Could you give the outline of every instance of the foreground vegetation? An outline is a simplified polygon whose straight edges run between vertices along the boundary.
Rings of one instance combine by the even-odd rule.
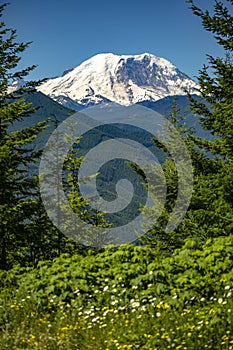
[[[187,240],[183,248],[176,250],[172,256],[162,256],[152,249],[130,245],[123,246],[118,249],[108,249],[98,255],[91,252],[85,257],[78,255],[69,256],[64,255],[52,262],[42,262],[36,269],[16,267],[8,273],[2,271],[1,278],[0,311],[0,324],[1,330],[0,349],[144,349],[233,349],[233,319],[232,315],[233,305],[233,236],[211,239],[203,246],[199,246],[198,241],[191,239]]]

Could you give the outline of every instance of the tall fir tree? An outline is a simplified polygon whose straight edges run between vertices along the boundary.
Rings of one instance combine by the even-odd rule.
[[[187,0],[194,14],[198,16],[202,20],[202,24],[205,29],[213,34],[217,42],[224,50],[224,58],[208,56],[208,66],[205,65],[199,72],[198,81],[200,88],[200,95],[203,100],[202,102],[198,101],[190,96],[191,106],[192,111],[201,117],[201,123],[204,129],[209,131],[214,138],[208,139],[204,139],[192,137],[196,147],[192,154],[195,173],[195,184],[193,198],[191,206],[186,218],[182,224],[183,230],[190,231],[194,236],[213,237],[220,235],[228,235],[232,232],[233,224],[233,182],[232,178],[233,168],[233,116],[232,112],[233,102],[233,66],[232,61],[233,39],[233,21],[232,10],[233,0],[226,0],[224,3],[220,1],[215,1],[212,15],[208,10],[203,11],[194,4],[193,0]]]
[[[29,166],[38,160],[39,153],[33,150],[32,141],[36,139],[37,135],[44,129],[46,122],[42,122],[37,124],[33,127],[12,131],[14,123],[25,118],[29,118],[35,110],[31,104],[27,104],[23,98],[23,93],[28,92],[32,92],[40,82],[29,81],[25,87],[13,92],[9,93],[9,86],[15,79],[22,79],[30,73],[36,66],[32,66],[20,71],[16,71],[23,51],[28,47],[30,43],[16,43],[16,31],[6,27],[4,22],[0,22],[0,27],[0,269],[8,269],[16,262],[20,262],[24,257],[28,248],[25,227],[33,214],[35,207],[36,201],[33,194],[36,189],[36,178],[29,174]],[[2,17],[6,4],[0,6],[0,16]]]

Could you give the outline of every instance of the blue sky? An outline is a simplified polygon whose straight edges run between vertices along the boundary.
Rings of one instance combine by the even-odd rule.
[[[118,54],[137,54],[148,52],[167,59],[173,63],[182,71],[192,77],[196,76],[199,70],[206,61],[206,54],[218,55],[222,56],[222,51],[216,43],[211,34],[205,31],[202,27],[200,19],[193,15],[185,0],[120,0],[112,2],[108,0],[89,1],[77,0],[58,0],[54,1],[44,0],[12,0],[4,12],[3,19],[8,27],[16,28],[18,36],[18,41],[33,41],[29,49],[23,53],[20,69],[28,65],[37,64],[38,68],[30,75],[30,79],[58,76],[65,70],[76,66],[85,60],[98,53],[105,52],[112,52]],[[211,8],[214,0],[196,0],[195,4],[200,5],[202,9]]]

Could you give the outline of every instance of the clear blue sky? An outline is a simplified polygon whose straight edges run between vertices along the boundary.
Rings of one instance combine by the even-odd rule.
[[[205,31],[202,27],[200,19],[193,15],[185,0],[119,0],[111,2],[110,0],[29,0],[11,0],[10,5],[6,8],[3,18],[7,26],[17,30],[19,41],[33,41],[29,49],[24,52],[20,67],[34,64],[38,64],[38,68],[30,75],[31,79],[61,75],[64,70],[78,65],[83,61],[98,53],[105,52],[112,52],[118,54],[137,54],[148,52],[167,59],[173,63],[182,71],[192,77],[198,74],[198,71],[206,61],[206,53],[214,55],[222,55],[222,51],[217,45],[211,34]],[[201,5],[202,9],[211,8],[214,0],[196,0],[196,4]]]

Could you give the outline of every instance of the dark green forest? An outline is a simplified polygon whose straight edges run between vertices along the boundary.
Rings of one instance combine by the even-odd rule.
[[[35,90],[42,81],[27,81],[27,85],[9,94],[9,86],[15,80],[27,77],[36,66],[28,67],[21,71],[17,70],[21,57],[31,43],[18,43],[16,30],[7,27],[3,20],[6,5],[0,5],[1,20],[0,27],[0,288],[0,349],[21,350],[63,349],[98,350],[145,349],[149,350],[162,349],[233,349],[233,175],[233,29],[233,0],[213,1],[211,12],[197,7],[192,0],[188,0],[187,5],[203,26],[223,49],[224,57],[213,57],[207,54],[209,64],[199,68],[198,77],[199,90],[195,96],[187,92],[187,96],[160,101],[160,105],[151,103],[148,108],[159,109],[176,127],[190,154],[194,175],[193,192],[191,202],[183,220],[173,231],[168,232],[165,228],[176,202],[178,189],[176,165],[168,151],[155,140],[149,140],[147,146],[151,148],[156,147],[160,153],[167,186],[166,202],[159,218],[144,236],[132,243],[119,246],[109,245],[102,247],[85,246],[60,232],[49,219],[40,196],[39,177],[36,171],[47,137],[55,127],[73,113]],[[81,218],[98,227],[109,228],[111,224],[105,213],[93,212],[77,190],[79,185],[77,173],[82,157],[77,158],[76,148],[72,147],[64,162],[64,188],[73,211]],[[114,182],[114,174],[108,173],[100,180],[100,190],[107,182],[110,193]],[[128,171],[133,172],[144,182],[144,176],[136,165],[129,165]],[[98,140],[112,137],[108,130],[96,130]],[[123,219],[127,220],[134,211],[141,208],[131,207]],[[198,132],[189,127],[196,120],[198,125]],[[186,112],[179,107],[184,98]],[[134,136],[142,140],[144,136],[139,133]],[[144,183],[136,197],[140,198]],[[76,146],[82,145],[82,140],[77,140]],[[93,241],[105,238],[95,236]],[[153,209],[147,213],[153,216]],[[122,132],[116,128],[116,134]]]

